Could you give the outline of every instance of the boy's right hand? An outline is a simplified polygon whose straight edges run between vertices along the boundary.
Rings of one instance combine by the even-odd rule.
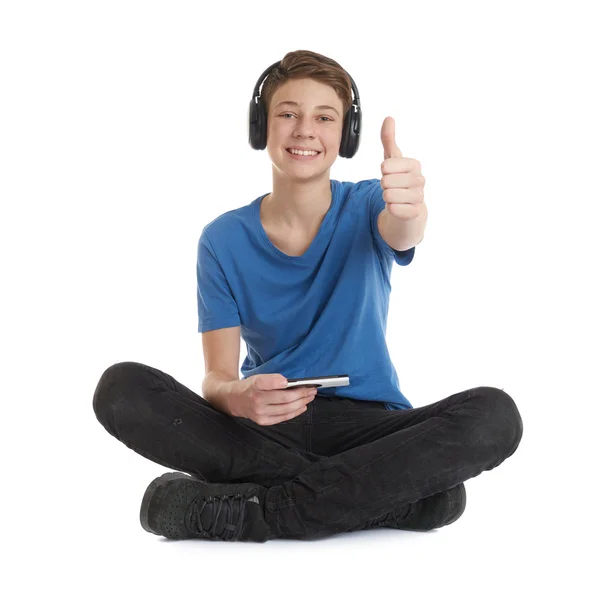
[[[229,402],[229,409],[232,416],[247,418],[262,426],[273,425],[294,418],[307,410],[306,405],[313,400],[317,393],[317,387],[295,387],[286,389],[287,379],[280,374],[272,373],[265,373],[251,376],[236,383],[236,389]]]

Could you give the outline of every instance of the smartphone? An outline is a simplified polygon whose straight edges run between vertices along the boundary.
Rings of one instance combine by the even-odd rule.
[[[329,387],[346,386],[350,385],[348,374],[342,374],[340,375],[320,376],[316,377],[296,378],[289,378],[286,388],[299,387]]]

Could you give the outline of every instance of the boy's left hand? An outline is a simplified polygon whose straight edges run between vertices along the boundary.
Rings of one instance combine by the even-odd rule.
[[[420,215],[424,204],[424,189],[425,179],[421,174],[421,164],[416,159],[404,158],[395,141],[395,123],[393,117],[385,117],[381,131],[381,139],[384,150],[384,160],[381,164],[382,177],[380,183],[383,190],[383,198],[386,203],[385,209],[392,215],[403,221],[411,221]]]

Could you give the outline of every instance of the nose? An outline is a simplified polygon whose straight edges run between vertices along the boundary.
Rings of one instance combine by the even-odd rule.
[[[296,136],[300,135],[310,137],[314,137],[314,124],[310,116],[306,116],[298,119],[295,131]]]

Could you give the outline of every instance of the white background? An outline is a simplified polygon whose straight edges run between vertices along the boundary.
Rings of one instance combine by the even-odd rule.
[[[599,161],[598,24],[592,2],[414,2],[226,3],[105,1],[101,2],[3,2],[0,11],[0,170],[2,279],[3,539],[8,597],[119,598],[213,597],[268,598],[470,598],[599,597],[592,556],[597,548],[598,406],[599,324],[598,167]],[[421,161],[430,216],[425,236],[410,267],[394,266],[387,341],[405,394],[416,408],[479,384],[501,387],[515,399],[525,426],[519,450],[498,468],[467,481],[467,510],[456,524],[426,534],[385,529],[344,534],[313,543],[276,539],[265,544],[188,541],[171,543],[143,531],[137,516],[145,487],[166,469],[141,457],[110,436],[95,419],[91,398],[103,370],[115,362],[133,360],[160,368],[200,394],[204,368],[196,308],[196,247],[205,223],[272,190],[269,154],[250,149],[247,135],[248,106],[257,77],[267,66],[300,48],[331,56],[353,75],[364,112],[360,149],[354,159],[337,158],[330,177],[344,181],[381,177],[381,124],[387,115],[396,119],[396,140],[404,155]]]

